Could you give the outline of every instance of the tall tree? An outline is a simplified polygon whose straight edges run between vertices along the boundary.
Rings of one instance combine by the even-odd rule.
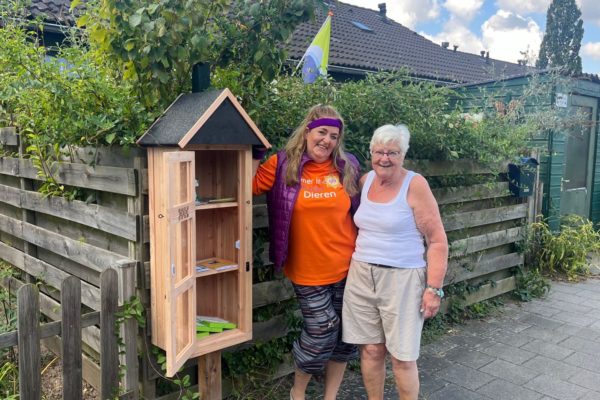
[[[567,72],[571,74],[578,74],[582,72],[581,60],[579,53],[584,30],[580,10],[577,6],[575,0],[553,0],[547,12],[546,31],[540,47],[539,56],[536,66],[539,68],[556,67],[561,67]]]

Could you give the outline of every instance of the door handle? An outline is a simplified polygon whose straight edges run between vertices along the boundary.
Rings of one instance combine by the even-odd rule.
[[[561,177],[561,192],[564,191],[564,183],[569,183],[570,181],[570,179],[565,179]]]

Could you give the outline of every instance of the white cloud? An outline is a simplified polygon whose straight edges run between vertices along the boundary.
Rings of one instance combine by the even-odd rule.
[[[519,14],[524,15],[532,13],[546,13],[547,10],[552,0],[496,0],[496,6],[500,9],[513,12]],[[591,0],[590,2],[595,1],[597,0]]]
[[[443,26],[443,31],[435,35],[429,35],[423,32],[420,32],[421,35],[438,44],[445,42],[449,42],[451,48],[455,45],[459,45],[458,50],[466,52],[479,54],[480,50],[484,50],[484,46],[480,38],[479,38],[471,31],[459,21],[455,19],[452,19]]]
[[[513,62],[523,58],[522,51],[528,51],[536,57],[543,37],[543,33],[540,29],[539,25],[531,18],[525,18],[508,11],[498,10],[497,13],[484,22],[482,26],[482,40],[487,49],[490,53],[490,57],[506,61]]]
[[[377,4],[382,2],[386,2],[387,16],[413,30],[419,22],[436,19],[440,14],[440,9],[439,0],[395,0],[391,1],[379,0],[344,0],[345,3],[376,10],[378,9]]]
[[[483,4],[483,0],[446,0],[443,6],[445,8],[455,17],[462,20],[466,21],[470,21],[477,13],[481,8]]]
[[[581,51],[582,49],[582,54],[588,56],[593,59],[600,60],[600,42],[588,42],[583,45]]]
[[[600,27],[600,7],[598,7],[597,0],[577,0],[577,3],[582,13],[582,18],[585,26],[585,22],[590,21],[594,23]]]

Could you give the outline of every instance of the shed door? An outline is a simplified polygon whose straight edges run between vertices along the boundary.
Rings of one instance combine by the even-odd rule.
[[[561,200],[560,211],[561,215],[576,214],[588,218],[590,217],[590,211],[593,176],[593,170],[595,143],[597,99],[573,95],[571,98],[570,113],[577,113],[579,116],[578,120],[584,122],[575,124],[567,131],[564,172],[561,181]]]
[[[167,192],[168,241],[165,245],[169,253],[169,276],[166,313],[167,335],[167,376],[172,377],[192,354],[195,337],[195,317],[196,313],[195,290],[195,231],[194,152],[165,152],[164,165]]]

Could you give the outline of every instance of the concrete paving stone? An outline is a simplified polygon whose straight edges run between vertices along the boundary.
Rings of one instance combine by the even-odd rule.
[[[600,300],[589,300],[584,303],[583,304],[589,307],[592,307],[592,309],[586,313],[585,314],[595,318],[598,319],[598,315],[600,314]]]
[[[426,400],[488,400],[491,398],[482,394],[473,392],[463,388],[456,385],[451,384],[436,392],[430,395]]]
[[[448,342],[452,343],[459,347],[475,348],[480,346],[478,345],[490,343],[488,339],[481,336],[470,334],[472,333],[463,332],[462,333],[452,334],[447,337]]]
[[[556,291],[552,291],[546,296],[550,300],[564,302],[568,302],[574,304],[580,304],[584,302],[585,298],[582,297],[577,294],[563,293],[565,292]]]
[[[448,367],[452,365],[452,363],[444,357],[438,357],[434,355],[425,353],[421,353],[421,356],[419,357],[418,364],[419,370],[422,370],[426,372],[436,372],[440,370]]]
[[[455,364],[438,372],[436,376],[442,379],[471,390],[475,390],[494,379],[494,377],[490,375],[462,365]]]
[[[569,378],[569,382],[573,383],[591,390],[598,392],[600,392],[600,374],[591,371],[583,370]]]
[[[598,354],[594,355],[587,354],[579,352],[576,352],[571,355],[565,359],[563,361],[569,364],[580,368],[584,368],[593,372],[600,371],[600,358]]]
[[[522,332],[522,334],[529,336],[531,338],[553,343],[558,343],[569,337],[571,333],[562,331],[564,326],[571,327],[566,325],[562,326],[554,330],[537,326],[533,326]],[[584,328],[574,328],[578,330]]]
[[[553,331],[559,335],[561,334],[565,334],[569,336],[574,336],[579,337],[590,340],[594,340],[596,341],[600,339],[600,329],[596,329],[592,327],[583,327],[568,325],[566,324]]]
[[[572,349],[571,347],[564,345],[564,341],[559,345],[558,345],[541,340],[534,340],[521,347],[521,349],[527,350],[535,353],[539,355],[545,356],[557,360],[561,360],[565,358],[571,354],[578,349]],[[572,338],[566,339],[568,340]]]
[[[600,300],[600,293],[594,290],[582,289],[575,295],[583,297],[587,299],[598,300],[596,301]]]
[[[595,341],[589,340],[579,337],[572,336],[560,343],[560,346],[583,353],[594,355],[600,355],[600,343]]]
[[[428,396],[446,386],[450,383],[438,378],[432,373],[428,373],[420,371],[419,373],[420,385],[420,393],[422,397]]]
[[[563,361],[558,361],[542,356],[537,356],[523,363],[523,366],[530,369],[559,379],[566,380],[580,371],[580,368],[573,365],[568,364]]]
[[[498,359],[480,368],[479,371],[486,373],[514,384],[521,385],[539,375],[537,371],[518,365],[517,365]]]
[[[578,294],[582,289],[580,285],[575,285],[571,283],[559,282],[553,282],[551,285],[551,290],[554,291],[558,291],[571,294]]]
[[[423,350],[430,354],[436,355],[441,357],[445,355],[448,351],[458,346],[456,344],[448,341],[447,338],[444,338],[428,344],[424,346]]]
[[[557,314],[552,317],[557,322],[562,321],[573,325],[585,327],[590,325],[598,321],[584,314],[569,312],[563,312],[558,314]]]
[[[533,340],[532,338],[528,336],[521,333],[519,334],[510,333],[502,332],[495,332],[494,336],[489,337],[496,342],[499,343],[514,347],[521,347],[526,344]]]
[[[450,361],[454,362],[477,369],[496,360],[496,358],[483,353],[483,352],[469,348],[461,346],[453,349],[446,354],[446,359]]]
[[[481,351],[489,355],[494,356],[514,364],[522,364],[526,361],[536,356],[537,354],[511,346],[500,343],[498,343],[493,346],[486,348],[482,349]]]
[[[478,393],[481,393],[495,400],[539,400],[543,395],[539,393],[513,384],[509,382],[497,379],[485,385],[477,390]]]
[[[574,304],[566,302],[562,302],[553,300],[549,300],[547,304],[549,306],[563,311],[580,313],[584,314],[593,309],[585,304]]]
[[[559,327],[564,324],[564,322],[556,321],[554,320],[555,316],[551,317],[554,319],[547,318],[532,314],[526,316],[520,321],[523,323],[528,323],[532,325],[549,329],[555,329]]]
[[[553,376],[542,374],[523,385],[527,388],[554,398],[564,400],[575,400],[580,399],[589,393],[589,390],[577,385],[564,381],[555,379]]]
[[[534,304],[528,304],[526,308],[527,312],[540,315],[546,317],[550,317],[564,310],[562,310],[552,307],[549,306],[543,303],[540,304],[536,303]]]

